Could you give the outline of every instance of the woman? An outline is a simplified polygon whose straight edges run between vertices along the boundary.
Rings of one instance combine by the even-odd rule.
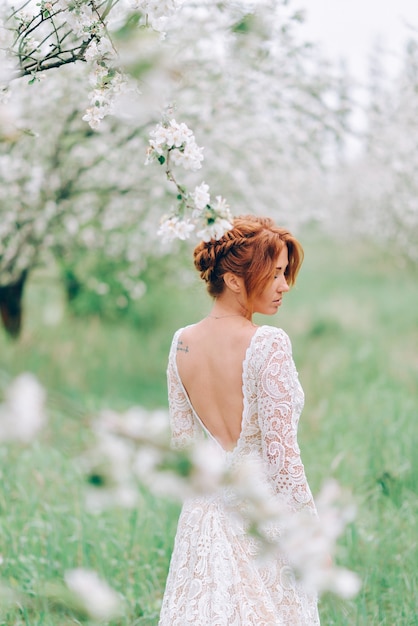
[[[303,394],[292,357],[290,341],[284,331],[275,327],[253,325],[252,318],[254,312],[273,316],[281,305],[283,296],[295,282],[303,257],[301,245],[287,230],[278,227],[268,218],[245,216],[234,219],[232,228],[218,241],[201,242],[194,251],[195,265],[215,301],[211,313],[198,323],[175,332],[169,358],[168,372],[170,413],[173,446],[180,447],[188,445],[204,433],[214,444],[231,467],[248,460],[262,463],[266,480],[274,498],[280,498],[293,511],[307,509],[316,516],[315,507],[300,457],[297,441],[297,424],[303,405]],[[192,498],[184,504],[180,518],[159,622],[160,626],[285,626],[319,624],[316,599],[291,576],[286,558],[256,559],[256,539],[246,533],[225,504],[224,493]]]

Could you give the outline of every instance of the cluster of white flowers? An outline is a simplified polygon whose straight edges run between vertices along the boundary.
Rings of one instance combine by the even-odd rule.
[[[97,434],[96,445],[87,455],[81,459],[81,464],[84,468],[89,481],[89,486],[86,491],[85,503],[88,510],[93,513],[99,513],[113,505],[128,508],[136,506],[138,499],[137,489],[133,481],[131,467],[133,450],[132,445],[121,438],[102,432]]]
[[[361,581],[356,574],[331,562],[335,552],[337,540],[343,532],[347,524],[355,518],[355,508],[350,498],[335,480],[329,479],[314,499],[318,510],[318,517],[302,514],[297,515],[297,525],[290,517],[287,521],[283,535],[280,541],[286,548],[289,560],[297,576],[304,581],[305,585],[319,592],[329,591],[345,598],[355,597],[361,586]]]
[[[218,454],[219,448],[210,441],[203,440],[197,443],[194,448],[185,452],[174,452],[170,446],[170,434],[168,413],[164,410],[148,411],[141,407],[134,407],[121,415],[108,410],[100,414],[93,427],[96,435],[96,444],[81,461],[89,482],[89,486],[86,492],[86,504],[90,511],[97,512],[115,505],[130,508],[137,504],[138,496],[137,484],[146,485],[154,494],[182,500],[196,493],[207,493],[219,487],[225,480],[224,457]],[[202,463],[202,459],[211,459],[210,463]]]
[[[197,207],[195,202],[194,208],[187,203],[187,199],[192,199],[194,194],[190,194],[184,197],[185,201],[184,206],[192,209],[190,218],[185,218],[178,215],[172,215],[162,220],[160,227],[157,233],[165,242],[169,242],[178,239],[184,240],[189,238],[190,234],[195,231],[198,238],[207,242],[212,239],[219,240],[226,232],[232,228],[232,216],[225,200],[220,196],[216,196],[216,204],[210,205],[210,196],[207,204],[202,208]],[[199,191],[197,192],[198,203],[202,196]],[[208,189],[207,185],[203,183],[204,187]]]
[[[195,188],[194,192],[192,192],[191,196],[193,200],[195,206],[197,211],[202,211],[207,208],[210,203],[210,198],[209,187],[204,181],[200,185]]]
[[[260,549],[260,558],[275,553],[285,555],[297,577],[318,592],[331,591],[345,598],[355,596],[361,583],[355,574],[330,562],[336,550],[336,544],[346,525],[354,516],[353,506],[335,481],[326,484],[317,497],[319,518],[310,510],[295,511],[286,500],[274,495],[265,480],[263,466],[258,462],[249,462],[229,467],[219,446],[210,439],[199,439],[189,448],[176,451],[170,447],[169,419],[166,411],[148,411],[140,407],[135,407],[122,414],[106,411],[99,415],[94,427],[97,437],[97,446],[89,454],[85,467],[89,480],[97,485],[89,488],[87,503],[92,510],[100,510],[113,505],[131,507],[137,503],[138,485],[145,485],[154,495],[184,500],[192,496],[222,493],[225,506],[230,509],[236,522],[244,525],[256,536]]]
[[[166,165],[167,178],[177,186],[178,193],[179,207],[177,211],[162,220],[158,233],[164,241],[171,241],[177,238],[183,240],[187,239],[193,231],[197,230],[197,236],[205,241],[213,239],[220,239],[232,226],[232,217],[227,202],[220,196],[216,196],[216,202],[212,205],[209,190],[209,186],[204,182],[195,187],[194,191],[189,193],[177,183],[171,169],[171,163],[193,171],[200,169],[203,158],[203,148],[198,147],[193,133],[186,124],[177,122],[173,119],[164,124],[159,124],[150,134],[149,146],[147,152],[146,164],[157,159],[161,165]],[[190,216],[184,216],[185,210],[190,210]]]
[[[163,219],[157,232],[158,236],[160,236],[164,242],[169,242],[177,239],[184,240],[188,239],[190,235],[195,229],[195,224],[188,219],[182,219],[177,216],[173,216]]]
[[[185,218],[178,215],[172,215],[163,219],[158,230],[157,235],[161,237],[164,242],[170,242],[176,239],[184,240],[188,239],[191,233],[195,231],[198,238],[208,243],[212,239],[219,240],[226,232],[232,228],[232,216],[225,201],[221,196],[217,196],[215,205],[208,204],[204,209],[193,209],[191,218]],[[185,203],[186,208],[191,207]]]
[[[94,89],[89,94],[90,105],[82,119],[87,122],[94,129],[98,129],[102,120],[108,115],[114,113],[114,102],[117,97],[128,90],[128,82],[126,77],[116,69],[110,68],[102,62],[96,61],[90,74],[89,79]]]
[[[29,442],[35,437],[46,422],[45,407],[45,391],[34,376],[28,373],[24,373],[17,377],[6,390],[4,403],[0,405],[0,441],[17,441],[25,443]]]
[[[85,60],[91,64],[91,70],[89,74],[89,81],[93,88],[89,95],[89,99],[90,105],[82,119],[87,122],[94,129],[98,129],[102,120],[107,116],[114,113],[114,104],[117,97],[131,89],[130,82],[127,76],[115,66],[116,52],[111,40],[105,34],[92,40],[86,50],[84,56]]]
[[[83,40],[87,40],[92,33],[99,38],[105,33],[105,26],[103,22],[99,17],[98,11],[93,11],[93,3],[80,0],[73,2],[68,2],[68,0],[59,0],[57,6],[64,12],[66,21],[75,35]]]
[[[89,479],[89,486],[86,492],[86,506],[92,512],[96,513],[114,505],[130,508],[136,505],[138,499],[137,480],[145,477],[162,459],[159,447],[166,450],[169,438],[167,413],[163,411],[148,412],[141,407],[135,407],[121,415],[108,410],[101,413],[93,426],[96,437],[96,444],[81,460],[85,472]]]
[[[201,163],[203,160],[203,149],[197,145],[193,132],[188,127],[185,123],[177,123],[174,118],[167,123],[158,125],[150,134],[149,147],[147,151],[147,155],[146,164],[155,159],[159,160],[160,163],[165,163],[166,159],[170,159],[175,164],[183,167],[188,170],[195,171],[201,168]]]
[[[96,621],[106,621],[120,617],[122,606],[121,599],[114,589],[112,589],[106,581],[102,580],[96,572],[92,570],[81,568],[70,570],[65,573],[65,581],[68,588],[74,595],[77,601],[91,618]]]
[[[212,239],[218,240],[223,236],[225,232],[232,228],[232,216],[230,212],[229,207],[225,199],[220,196],[216,196],[216,203],[212,205],[208,203],[200,213],[198,209],[195,214],[199,220],[204,222],[204,226],[199,230],[197,232],[197,236],[204,241],[208,242]]]
[[[116,13],[116,7],[125,15],[127,8],[121,9],[118,2],[105,8],[98,6],[87,0],[77,0],[73,2],[66,0],[56,0],[52,2],[41,2],[32,7],[32,12],[17,12],[15,17],[18,46],[11,38],[12,29],[2,28],[1,22],[7,23],[7,11],[3,10],[4,16],[0,16],[0,45],[5,37],[3,32],[9,35],[5,46],[1,46],[1,57],[0,84],[5,73],[6,61],[9,66],[14,58],[21,59],[22,52],[26,53],[26,59],[38,59],[38,64],[32,71],[32,82],[39,78],[43,60],[55,49],[59,50],[65,40],[66,46],[62,53],[62,64],[66,63],[72,54],[77,55],[83,50],[84,59],[91,68],[89,79],[93,89],[89,95],[89,105],[83,118],[92,128],[97,129],[104,117],[114,112],[114,100],[125,88],[128,81],[122,70],[117,66],[117,54],[110,37],[110,24]],[[60,31],[60,37],[56,42],[54,36]],[[32,32],[39,36],[40,42],[33,37]],[[9,70],[7,78],[11,79]],[[67,36],[62,35],[67,30]]]
[[[66,147],[61,138],[80,132],[80,122],[89,68],[88,64],[78,65],[73,64],[58,71],[55,78],[51,76],[28,87],[26,80],[14,81],[10,87],[11,104],[0,105],[0,135],[4,140],[0,146],[0,284],[5,285],[18,281],[23,270],[31,271],[37,264],[50,263],[51,247],[58,243],[70,251],[100,249],[125,278],[111,274],[97,276],[81,264],[74,270],[78,280],[90,290],[90,280],[96,276],[98,283],[113,285],[108,300],[124,293],[129,299],[141,296],[145,287],[139,280],[149,256],[161,255],[162,251],[155,243],[159,218],[168,207],[161,208],[157,217],[146,218],[151,197],[157,198],[155,181],[160,172],[145,172],[145,177],[138,169],[138,157],[144,150],[141,128],[114,118],[111,133],[107,134],[109,127],[104,123],[100,133],[80,133],[77,141]],[[71,180],[71,198],[57,200],[60,186]],[[55,151],[57,161],[51,158]]]

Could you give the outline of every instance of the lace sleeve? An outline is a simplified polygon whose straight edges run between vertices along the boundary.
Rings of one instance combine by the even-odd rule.
[[[196,439],[197,431],[197,425],[189,402],[178,375],[175,358],[178,334],[181,332],[178,330],[173,339],[169,357],[167,373],[168,393],[169,411],[171,431],[171,446],[176,449],[184,448],[189,445]]]
[[[305,506],[316,511],[301,459],[297,438],[297,430],[299,418],[303,405],[304,397],[292,356],[290,340],[284,331],[275,328],[266,342],[261,365],[257,393],[259,426],[261,433],[263,454],[269,478],[276,492],[284,497],[292,509],[298,510]]]

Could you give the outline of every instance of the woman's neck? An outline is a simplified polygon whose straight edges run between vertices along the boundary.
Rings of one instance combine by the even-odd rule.
[[[240,302],[235,298],[223,298],[221,299],[216,299],[212,309],[210,313],[207,317],[215,319],[219,319],[236,317],[240,317],[247,320],[251,321],[252,316],[248,309]]]

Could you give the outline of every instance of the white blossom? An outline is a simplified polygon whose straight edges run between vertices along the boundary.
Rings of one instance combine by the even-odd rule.
[[[215,203],[212,207],[216,214],[217,214],[221,217],[227,220],[232,220],[231,215],[227,201],[222,197],[218,195],[217,197],[216,195],[216,205]]]
[[[109,433],[100,432],[98,436],[98,445],[95,452],[98,459],[106,459],[106,471],[109,479],[117,483],[122,482],[130,477],[130,467],[133,451],[133,447],[129,440],[120,438]]]
[[[92,619],[101,621],[114,619],[120,616],[122,607],[120,597],[109,585],[106,581],[102,580],[96,572],[92,570],[80,568],[70,570],[65,573],[65,581],[71,592],[73,592],[84,608]]]
[[[122,414],[111,411],[104,411],[98,417],[93,426],[96,434],[96,445],[80,460],[89,479],[90,485],[85,494],[87,508],[95,513],[113,506],[131,508],[136,505],[138,497],[135,481],[140,480],[147,485],[154,475],[158,475],[156,468],[164,460],[160,449],[166,449],[169,441],[169,423],[167,412],[162,410],[147,411],[141,407],[134,407]]]
[[[189,140],[182,149],[173,149],[170,153],[170,157],[174,164],[182,166],[186,170],[196,171],[201,168],[201,163],[203,160],[203,148],[198,146],[194,140],[193,141]]]
[[[197,236],[204,241],[208,242],[212,239],[219,240],[226,232],[232,228],[232,223],[225,219],[221,218],[217,218],[214,222],[208,224],[203,228],[197,232]]]
[[[191,460],[193,465],[193,469],[190,478],[190,482],[193,490],[198,493],[212,493],[218,490],[224,481],[226,472],[225,461],[225,456],[219,445],[211,440],[207,439],[196,442],[191,451]]]
[[[109,487],[87,487],[85,491],[84,498],[86,509],[93,514],[99,514],[114,507],[119,507],[127,509],[134,509],[138,504],[138,490],[136,486],[137,485],[122,483]]]
[[[34,16],[34,12],[30,13],[29,11],[20,11],[16,14],[15,19],[20,23],[21,27],[25,27],[29,25]]]
[[[87,107],[86,113],[83,115],[82,119],[90,125],[92,129],[98,129],[101,121],[105,116],[106,110],[105,108],[101,109],[97,106]]]
[[[142,446],[136,453],[133,465],[133,470],[136,476],[145,483],[152,481],[151,475],[152,477],[163,460],[163,454],[156,447],[150,446]]]
[[[46,395],[44,390],[37,380],[32,374],[24,373],[17,377],[5,392],[5,401],[0,407],[0,441],[5,441],[14,440],[26,443],[30,442],[38,433],[46,422],[45,407],[45,399]]]
[[[320,592],[331,591],[346,598],[356,595],[361,586],[360,579],[354,573],[339,567],[329,560],[334,557],[337,542],[348,522],[353,520],[355,513],[354,507],[335,480],[328,480],[315,499],[318,510],[318,517],[313,517],[300,512],[296,518],[296,523],[290,519],[286,524],[283,540],[292,565],[299,578],[303,579],[304,584]]]
[[[183,240],[187,239],[190,235],[190,234],[195,228],[195,226],[189,219],[183,220],[178,217],[172,217],[163,221],[161,224],[157,234],[161,237],[164,242],[168,242],[172,241],[177,238]]]
[[[101,413],[94,425],[95,431],[99,433],[117,434],[134,439],[139,439],[143,441],[161,442],[168,443],[169,439],[169,421],[167,411],[163,410],[156,410],[152,411],[139,407],[133,407],[121,414],[108,410]]]
[[[97,16],[93,11],[89,3],[75,3],[70,8],[65,1],[62,2],[62,6],[65,11],[66,20],[71,27],[75,34],[85,40],[94,28],[99,35],[103,30],[103,25],[98,21]]]
[[[341,567],[336,568],[330,568],[330,569],[326,576],[323,572],[322,579],[322,586],[324,590],[334,593],[344,599],[349,599],[355,597],[361,589],[361,580],[355,572]]]
[[[188,143],[195,143],[193,132],[183,123],[178,124],[175,119],[171,119],[168,124],[157,124],[156,128],[150,133],[150,144],[159,154],[163,153],[164,149],[174,147],[179,148],[183,147]]]
[[[192,196],[196,209],[203,210],[206,206],[210,204],[210,200],[209,187],[206,183],[202,182],[199,186],[197,186],[192,194]]]
[[[174,118],[168,124],[158,124],[152,132],[151,130],[149,143],[151,150],[148,150],[147,163],[158,155],[162,155],[168,151],[170,158],[175,165],[180,165],[186,169],[195,171],[201,167],[201,163],[203,159],[203,148],[199,147],[196,142],[193,133],[186,124],[182,123],[178,124]]]
[[[178,124],[173,118],[170,122],[167,128],[168,132],[167,139],[167,147],[174,147],[179,148],[186,145],[195,143],[195,139],[192,131],[188,127],[184,122]]]
[[[86,61],[94,61],[111,58],[115,56],[115,52],[112,43],[108,37],[102,37],[98,40],[93,40],[87,48],[84,56]]]

